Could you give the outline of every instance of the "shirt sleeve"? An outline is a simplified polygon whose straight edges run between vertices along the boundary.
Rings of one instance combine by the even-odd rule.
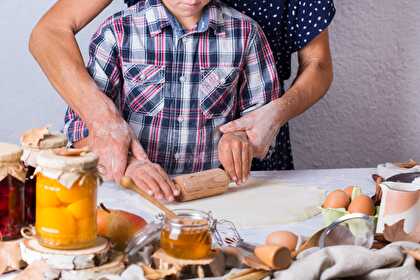
[[[92,38],[89,47],[89,61],[87,67],[89,73],[96,83],[99,89],[115,102],[118,102],[120,90],[121,69],[118,62],[118,56],[117,41],[111,26],[111,19],[107,19],[99,28]],[[75,111],[68,107],[64,118],[64,132],[67,136],[69,142],[72,143],[76,142],[88,136],[89,133],[85,123]]]
[[[268,42],[261,28],[256,24],[252,34],[246,56],[243,81],[245,81],[245,86],[243,86],[239,98],[240,101],[239,108],[241,115],[249,108],[259,107],[279,97],[280,90],[280,86],[274,58]]]
[[[333,0],[291,0],[287,5],[284,25],[286,34],[285,38],[289,38],[289,43],[291,47],[291,52],[294,52],[304,47],[314,38],[329,26],[335,14],[335,9]]]

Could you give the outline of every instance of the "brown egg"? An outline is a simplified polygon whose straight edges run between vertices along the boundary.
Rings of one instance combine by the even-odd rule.
[[[351,199],[354,186],[353,188],[353,186],[349,186],[345,188],[344,191],[350,198]]]
[[[298,243],[298,238],[294,233],[287,231],[276,231],[269,234],[266,239],[266,244],[269,245],[275,245],[283,247],[287,247],[290,251],[294,251],[296,247],[297,241]]]
[[[365,195],[359,195],[351,202],[348,208],[349,213],[360,213],[368,215],[374,215],[375,211],[374,205],[372,199]]]
[[[323,204],[324,209],[325,208],[347,208],[350,202],[350,197],[343,190],[339,189],[328,194]]]

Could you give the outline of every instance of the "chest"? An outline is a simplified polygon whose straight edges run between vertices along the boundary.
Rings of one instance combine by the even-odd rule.
[[[217,35],[211,32],[193,32],[179,37],[173,33],[171,29],[167,29],[153,36],[145,35],[145,30],[138,28],[134,28],[129,36],[125,36],[121,42],[120,51],[121,49],[122,66],[135,64],[152,65],[165,67],[167,72],[175,71],[192,72],[196,72],[204,69],[218,67],[234,67],[238,68],[242,66],[244,62],[248,36],[239,30],[237,34],[229,30],[223,35]]]

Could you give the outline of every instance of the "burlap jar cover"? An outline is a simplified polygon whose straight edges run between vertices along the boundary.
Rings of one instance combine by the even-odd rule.
[[[28,166],[36,167],[36,159],[40,151],[53,149],[65,147],[67,144],[67,140],[64,134],[52,133],[46,128],[36,128],[26,131],[21,137],[21,144],[23,148],[23,153],[21,159],[27,167]]]
[[[26,170],[24,166],[21,162],[20,159],[22,155],[23,151],[17,145],[4,143],[0,143],[0,181],[4,179],[9,175],[13,177],[22,182],[25,182]]]
[[[86,176],[94,176],[98,181],[98,186],[101,180],[101,179],[97,170],[98,157],[93,153],[89,152],[78,156],[63,156],[55,154],[54,151],[48,150],[39,152],[37,159],[37,166],[34,174],[42,173],[45,176],[56,180],[65,187],[69,189],[74,185],[74,183],[80,179],[79,185],[83,185],[83,181]]]

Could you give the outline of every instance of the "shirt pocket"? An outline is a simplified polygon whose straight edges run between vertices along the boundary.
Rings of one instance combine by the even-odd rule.
[[[125,100],[127,105],[132,112],[140,113],[144,115],[154,116],[163,109],[164,103],[165,68],[164,66],[145,64],[132,64],[126,63],[123,65],[123,69],[125,84]]]
[[[227,117],[232,111],[235,101],[237,91],[236,87],[239,77],[239,68],[235,67],[214,67],[201,70],[201,79],[199,87],[200,99],[200,105],[204,115],[208,118]]]

